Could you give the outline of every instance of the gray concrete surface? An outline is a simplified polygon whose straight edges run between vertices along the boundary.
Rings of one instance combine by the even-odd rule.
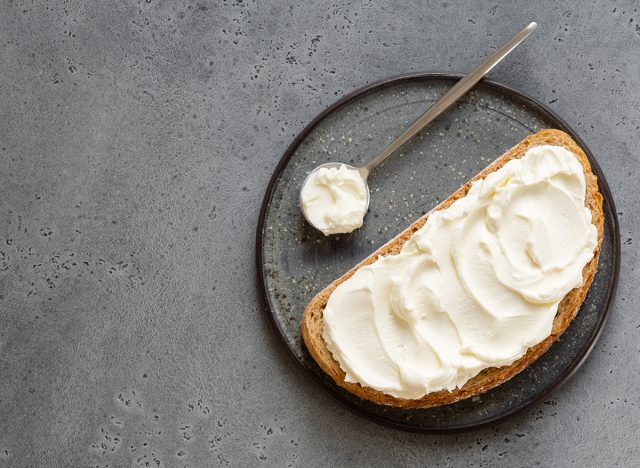
[[[638,243],[638,156],[640,152],[640,10],[636,2],[420,2],[294,2],[242,0],[186,2],[48,2],[3,1],[0,30],[0,466],[406,466],[636,466],[640,464],[638,370],[640,346]],[[491,76],[545,101],[579,131],[598,158],[611,184],[620,214],[623,254],[619,293],[607,327],[588,362],[568,385],[553,393],[552,398],[507,421],[471,434],[438,437],[405,433],[378,426],[350,413],[310,382],[286,355],[264,317],[254,275],[254,231],[261,199],[272,169],[292,137],[318,112],[349,90],[388,75],[421,70],[466,71],[482,56],[532,19],[541,23],[538,33]]]

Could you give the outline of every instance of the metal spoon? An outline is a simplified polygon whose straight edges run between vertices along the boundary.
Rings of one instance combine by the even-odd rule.
[[[338,167],[343,165],[348,168],[359,172],[365,184],[367,196],[366,206],[368,211],[370,196],[367,181],[369,175],[374,169],[417,133],[441,114],[461,98],[528,36],[536,29],[538,23],[532,22],[526,27],[488,57],[475,69],[459,81],[430,107],[408,128],[397,138],[368,163],[361,167],[353,167],[344,163],[332,162],[323,164],[315,168],[305,179],[302,186],[304,186],[312,174],[322,168]],[[302,209],[304,217],[310,224],[317,228],[308,218],[306,214]]]

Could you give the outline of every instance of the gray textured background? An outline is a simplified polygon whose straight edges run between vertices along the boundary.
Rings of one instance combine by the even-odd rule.
[[[569,466],[636,465],[640,463],[638,373],[640,337],[636,235],[639,229],[638,158],[640,151],[640,9],[635,2],[520,2],[501,6],[494,2],[314,2],[229,0],[212,2],[34,2],[3,1],[0,23],[0,466],[191,466],[215,465],[326,466],[404,465],[445,466],[544,465]],[[359,418],[332,400],[295,367],[269,327],[259,298],[254,271],[254,230],[262,196],[273,167],[294,135],[318,112],[349,90],[388,75],[420,70],[467,71],[488,51],[533,19],[541,28],[491,76],[543,100],[576,128],[599,159],[613,191],[620,214],[623,254],[619,293],[608,324],[590,359],[570,383],[530,410],[492,428],[457,436],[425,436],[394,431]]]

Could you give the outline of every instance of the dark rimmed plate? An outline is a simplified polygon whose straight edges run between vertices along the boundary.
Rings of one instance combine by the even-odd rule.
[[[461,77],[454,74],[415,74],[388,79],[364,87],[344,97],[316,117],[295,139],[284,154],[269,183],[259,218],[256,243],[258,275],[270,317],[285,346],[306,372],[327,391],[354,411],[381,423],[407,430],[432,433],[473,429],[496,421],[518,411],[539,400],[571,377],[588,355],[601,331],[614,297],[618,278],[620,250],[617,215],[608,185],[594,157],[575,132],[561,119],[537,101],[505,86],[485,80],[457,104],[425,129],[395,155],[378,168],[370,177],[371,203],[363,228],[348,235],[325,237],[305,223],[298,206],[299,187],[309,170],[325,162],[336,161],[361,166],[385,146]],[[304,347],[299,327],[301,315],[307,302],[319,291],[402,230],[477,173],[495,158],[528,135],[543,128],[558,128],[570,134],[585,150],[599,179],[600,189],[604,196],[605,226],[598,271],[580,312],[558,342],[541,358],[516,377],[483,395],[446,406],[421,410],[406,410],[379,405],[362,400],[341,389],[319,368]]]

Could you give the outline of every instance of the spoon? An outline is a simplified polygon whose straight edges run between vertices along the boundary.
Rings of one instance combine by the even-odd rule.
[[[303,183],[303,187],[314,173],[320,169],[344,166],[348,169],[357,171],[363,179],[366,191],[366,204],[365,213],[368,209],[370,198],[369,188],[367,182],[368,177],[374,169],[417,133],[460,99],[528,36],[536,29],[538,23],[532,22],[489,56],[477,67],[459,81],[430,107],[409,127],[398,137],[369,162],[361,167],[354,167],[343,163],[331,162],[320,165],[314,169],[308,174]],[[319,229],[309,218],[306,212],[302,210],[305,219],[313,226]]]

